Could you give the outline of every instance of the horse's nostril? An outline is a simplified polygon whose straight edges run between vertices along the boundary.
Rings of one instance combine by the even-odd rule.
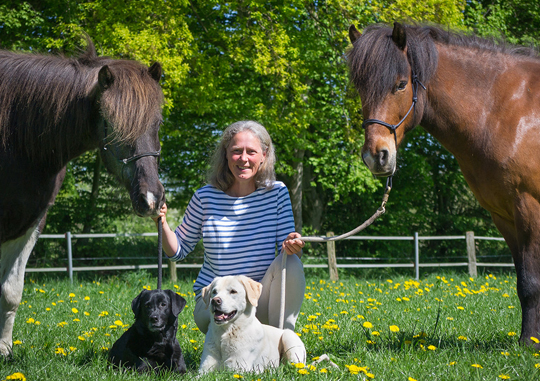
[[[386,149],[382,149],[379,153],[379,163],[381,166],[385,166],[387,164],[389,156],[389,151]]]

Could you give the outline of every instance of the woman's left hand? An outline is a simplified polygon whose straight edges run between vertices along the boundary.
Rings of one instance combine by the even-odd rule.
[[[304,247],[305,243],[301,238],[301,234],[300,234],[296,232],[291,232],[287,237],[283,243],[283,247],[284,251],[289,255],[302,253],[301,252],[302,248]]]

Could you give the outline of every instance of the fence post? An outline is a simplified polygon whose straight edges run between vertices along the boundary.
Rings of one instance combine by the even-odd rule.
[[[169,267],[170,274],[170,278],[172,282],[176,282],[177,280],[177,272],[176,263],[169,259],[168,267]]]
[[[328,241],[327,243],[328,259],[328,263],[330,278],[331,281],[336,281],[340,278],[338,276],[337,265],[335,247],[335,241]],[[335,233],[331,232],[327,232],[326,236],[329,237],[333,237]]]
[[[477,277],[477,267],[476,262],[475,245],[474,232],[470,231],[466,231],[466,244],[467,248],[468,260],[469,275],[472,277]]]
[[[415,232],[414,235],[414,239],[415,259],[415,279],[418,280],[419,280],[419,239],[418,232]]]
[[[68,271],[71,284],[73,284],[73,271],[72,252],[71,232],[67,232],[65,235],[67,242],[68,265]]]

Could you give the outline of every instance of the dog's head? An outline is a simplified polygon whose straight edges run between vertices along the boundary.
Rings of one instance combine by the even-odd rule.
[[[180,312],[184,309],[186,303],[185,299],[171,290],[143,290],[132,302],[132,309],[134,313],[136,321],[140,321],[145,328],[152,332],[157,332],[162,330],[168,325],[174,325]]]
[[[235,321],[240,315],[244,313],[249,305],[257,307],[262,288],[261,284],[245,276],[227,276],[223,277],[216,277],[211,284],[202,289],[202,297],[207,307],[211,307],[211,312],[214,318],[214,322],[219,325],[225,324]]]

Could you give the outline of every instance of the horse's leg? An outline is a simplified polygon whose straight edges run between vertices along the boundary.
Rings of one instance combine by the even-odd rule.
[[[514,216],[515,224],[509,222],[505,224],[495,223],[505,238],[512,252],[517,276],[517,292],[520,300],[522,312],[522,323],[520,341],[528,344],[532,344],[531,336],[540,339],[540,218],[540,203],[530,195],[526,193],[520,195],[515,204]],[[540,343],[534,346],[540,348]]]
[[[26,264],[39,235],[39,229],[37,225],[28,230],[25,235],[14,240],[6,242],[0,247],[0,354],[6,356],[10,354],[12,346],[12,334],[14,322],[17,310],[22,297]]]

